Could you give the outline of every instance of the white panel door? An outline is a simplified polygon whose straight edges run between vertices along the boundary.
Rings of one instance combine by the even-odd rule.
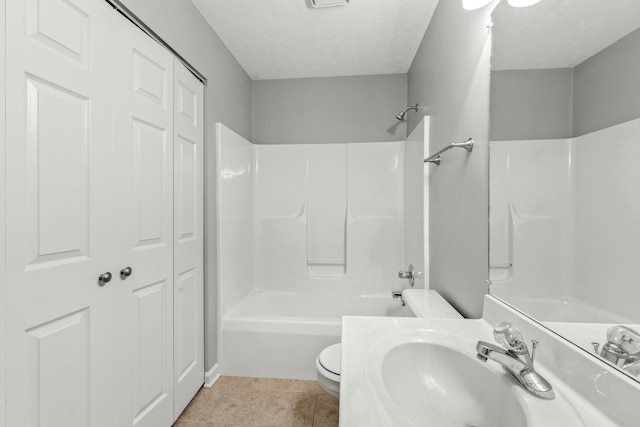
[[[130,395],[132,404],[129,425],[155,427],[169,426],[173,420],[173,157],[173,55],[123,18],[119,18],[113,25],[112,40],[115,50],[114,63],[119,69],[114,75],[113,93],[117,107],[114,111],[114,135],[117,155],[116,180],[120,193],[114,202],[117,206],[117,223],[122,224],[117,233],[122,245],[117,254],[120,269],[132,268],[129,276],[118,274],[117,282],[122,292],[121,315],[117,328],[125,331],[126,343],[122,349],[130,361],[129,378],[121,392]]]
[[[204,129],[203,125],[204,89],[203,84],[178,61],[174,59],[174,394],[174,418],[178,417],[204,382],[204,328],[203,259],[203,159]]]
[[[110,345],[118,338],[112,327],[115,282],[99,283],[98,275],[112,269],[110,252],[115,248],[110,215],[113,205],[110,186],[112,157],[109,76],[109,18],[115,14],[105,2],[97,0],[7,0],[6,92],[7,118],[6,137],[7,302],[7,425],[14,427],[28,426],[57,427],[118,426],[126,404],[118,391],[125,373],[111,369],[118,359],[117,348]]]

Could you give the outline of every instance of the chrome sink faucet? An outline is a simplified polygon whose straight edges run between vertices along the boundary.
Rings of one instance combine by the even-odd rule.
[[[496,341],[505,347],[501,347],[481,340],[476,345],[477,358],[483,362],[492,360],[502,365],[505,371],[522,387],[528,392],[538,397],[546,399],[555,399],[555,394],[550,384],[534,368],[535,351],[539,342],[532,340],[532,350],[530,354],[519,329],[507,322],[501,322],[495,325],[493,333]]]
[[[592,343],[596,354],[613,364],[637,376],[639,371],[640,359],[640,333],[626,326],[620,325],[611,327],[607,331],[607,342],[602,345],[601,350],[598,342]]]

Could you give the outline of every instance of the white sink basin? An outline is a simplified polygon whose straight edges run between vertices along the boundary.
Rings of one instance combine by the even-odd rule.
[[[562,384],[541,367],[540,372],[554,386],[556,398],[552,400],[541,399],[528,393],[512,380],[499,364],[492,361],[482,362],[476,358],[475,346],[478,340],[492,341],[491,328],[483,321],[466,320],[434,321],[424,322],[424,319],[392,319],[384,320],[347,318],[343,323],[343,344],[340,419],[341,426],[438,427],[578,427],[585,424],[567,398],[563,394]],[[434,327],[423,328],[422,324]]]
[[[524,410],[513,392],[511,380],[504,375],[497,375],[478,360],[449,347],[429,342],[407,342],[391,348],[386,354],[382,362],[381,373],[386,390],[393,401],[406,417],[418,426],[421,421],[428,420],[434,426],[456,426],[527,427],[527,422]]]

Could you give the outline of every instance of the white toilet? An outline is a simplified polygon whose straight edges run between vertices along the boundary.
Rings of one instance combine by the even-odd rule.
[[[438,319],[461,319],[462,317],[451,305],[434,290],[413,289],[403,291],[403,297],[411,311],[415,317]],[[337,343],[329,346],[322,350],[316,359],[317,378],[320,385],[327,393],[339,399],[340,387],[341,359],[341,344]]]
[[[319,384],[326,392],[339,399],[340,385],[341,348],[340,342],[329,346],[322,350],[316,359],[317,377]]]

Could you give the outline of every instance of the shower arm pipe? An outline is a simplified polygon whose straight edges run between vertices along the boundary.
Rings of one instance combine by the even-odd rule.
[[[474,142],[473,138],[469,138],[462,142],[453,142],[449,144],[442,149],[432,155],[423,161],[425,162],[433,163],[440,166],[441,160],[441,154],[453,148],[462,148],[469,152],[473,151]]]
[[[402,115],[406,114],[409,110],[413,110],[417,112],[418,110],[419,104],[414,105],[416,106],[410,106],[405,109],[401,112]]]

